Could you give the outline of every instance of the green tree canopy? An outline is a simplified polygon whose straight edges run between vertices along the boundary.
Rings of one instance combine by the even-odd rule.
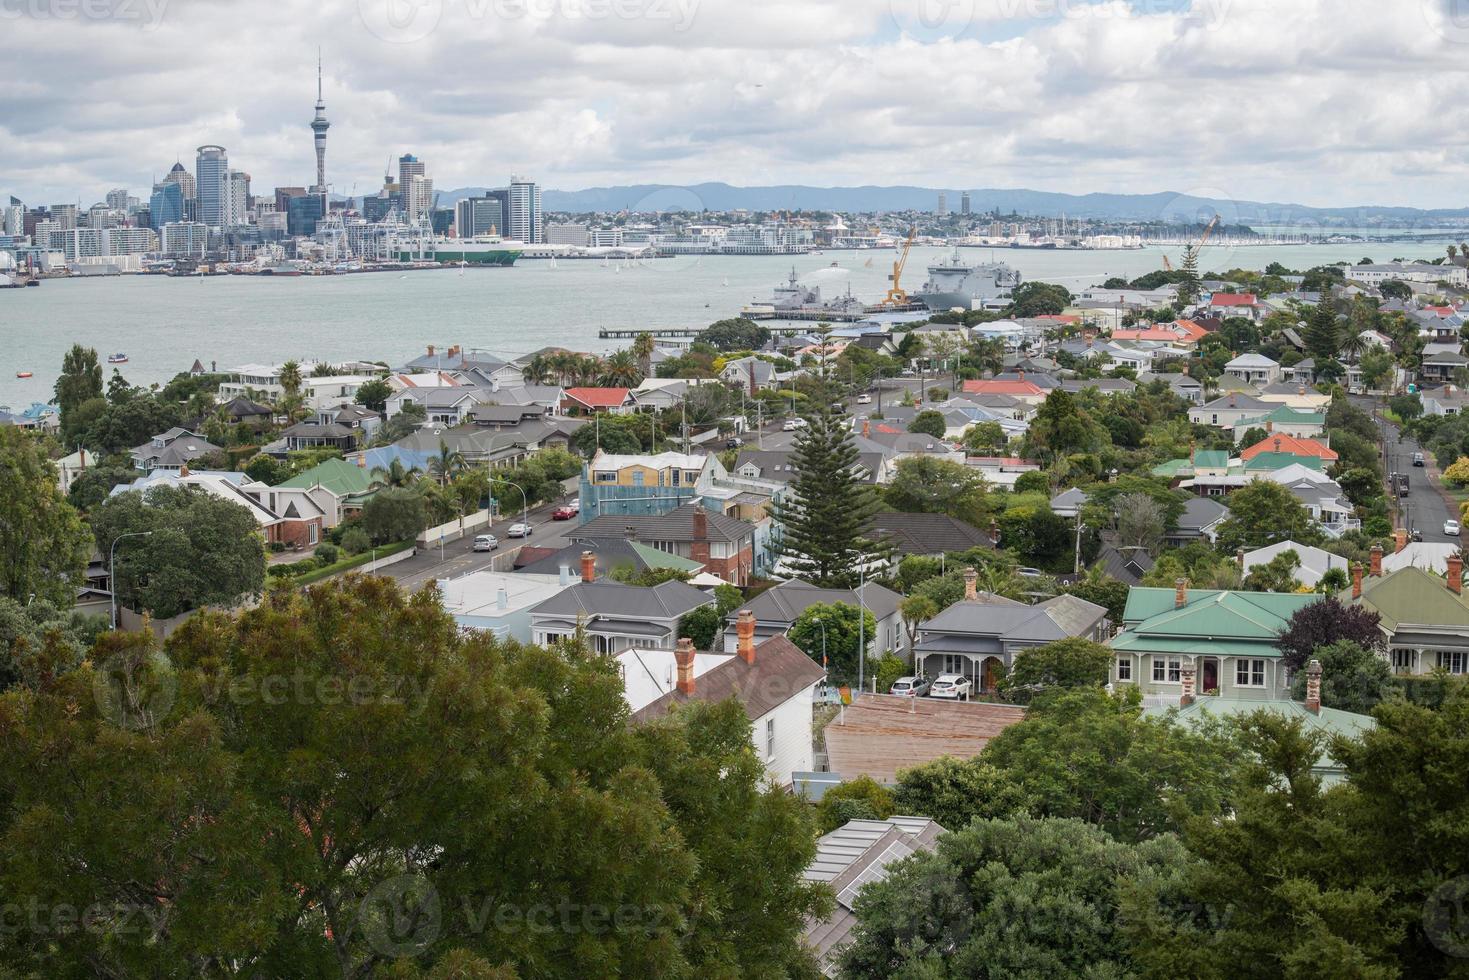
[[[768,329],[751,320],[743,318],[731,318],[714,322],[700,333],[699,340],[712,346],[721,351],[759,350],[768,343],[771,335]]]
[[[1230,554],[1240,548],[1253,549],[1290,539],[1302,544],[1317,544],[1322,536],[1309,512],[1285,486],[1271,480],[1259,479],[1232,493],[1224,501],[1230,513],[1219,525],[1216,544],[1220,550]]]
[[[677,625],[678,637],[686,637],[692,640],[697,650],[707,651],[715,648],[715,644],[721,633],[725,623],[715,607],[706,605],[695,608],[680,618]]]
[[[59,491],[55,466],[49,460],[43,443],[28,432],[12,425],[0,427],[0,594],[26,603],[33,596],[43,598],[64,609],[73,606],[90,554],[91,537],[76,510]]]
[[[854,684],[858,677],[859,626],[862,653],[869,657],[876,639],[876,621],[871,611],[860,611],[857,606],[841,602],[814,603],[800,614],[788,633],[789,639],[819,664],[825,663],[833,683]],[[872,676],[871,670],[864,670],[864,676]]]
[[[1360,714],[1369,714],[1396,689],[1391,669],[1386,660],[1370,649],[1348,639],[1319,646],[1312,652],[1311,658],[1320,661],[1322,666],[1321,687],[1321,701],[1324,706]],[[1305,671],[1299,669],[1293,676],[1292,696],[1295,700],[1305,701],[1307,678]]]
[[[413,539],[428,526],[426,503],[422,495],[414,490],[390,488],[377,492],[363,509],[362,526],[374,543],[380,544]]]
[[[918,413],[908,425],[909,432],[926,434],[941,439],[946,435],[947,426],[943,414],[936,410],[925,410]]]
[[[1114,655],[1110,647],[1085,638],[1073,637],[1022,650],[1015,656],[1012,666],[999,687],[1009,699],[1026,702],[1046,692],[1087,687],[1101,687],[1107,683]]]

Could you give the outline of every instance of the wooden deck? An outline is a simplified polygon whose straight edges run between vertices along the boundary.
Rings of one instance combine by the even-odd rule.
[[[950,701],[927,698],[914,699],[884,695],[862,695],[827,725],[825,735],[830,770],[847,780],[864,774],[883,784],[895,784],[897,772],[949,755],[964,760],[979,754],[990,739],[1025,716],[1022,707]]]

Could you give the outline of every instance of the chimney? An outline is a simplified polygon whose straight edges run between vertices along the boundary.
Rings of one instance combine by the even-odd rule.
[[[1306,689],[1305,706],[1307,710],[1314,714],[1319,714],[1321,706],[1321,680],[1322,668],[1319,660],[1311,659],[1306,667],[1307,685]]]
[[[625,540],[632,541],[636,540],[636,528],[630,525],[626,525],[624,530],[625,534]]]
[[[992,547],[997,547],[1000,539],[998,524],[996,519],[992,518],[989,527],[989,536]]]
[[[965,585],[965,590],[964,599],[967,601],[973,601],[977,599],[977,572],[973,567],[965,569],[963,576]]]
[[[1196,671],[1192,663],[1185,663],[1181,669],[1181,690],[1180,705],[1186,707],[1195,701],[1195,689]]]
[[[1298,395],[1303,397],[1306,393],[1306,385],[1302,384],[1298,386]]]
[[[755,661],[755,645],[754,638],[756,623],[755,615],[748,609],[743,609],[738,612],[736,623],[737,642],[737,654],[748,664],[753,665]]]
[[[1187,603],[1187,592],[1189,583],[1187,578],[1180,578],[1176,580],[1175,605],[1176,609],[1184,607]]]
[[[694,694],[695,688],[694,672],[695,650],[693,643],[689,637],[679,638],[675,652],[675,658],[677,669],[677,676],[676,689],[680,692],[690,696]]]
[[[1025,373],[1023,369],[1019,369],[1018,372],[1018,379],[1023,382],[1025,379]]]
[[[1268,433],[1273,433],[1273,421],[1267,420],[1265,424],[1265,431]]]
[[[581,578],[584,583],[591,583],[595,581],[596,575],[596,557],[594,552],[587,550],[582,552],[580,557],[581,569]]]
[[[1408,532],[1406,528],[1399,528],[1394,530],[1394,543],[1395,547],[1394,554],[1400,553],[1405,548],[1408,538]]]
[[[707,512],[703,506],[695,503],[692,518],[692,531],[693,541],[702,542],[708,540],[708,517]]]
[[[1460,553],[1456,552],[1447,558],[1447,580],[1448,588],[1456,594],[1461,594],[1463,578],[1463,559]]]
[[[508,592],[504,587],[497,590],[497,609],[504,610],[508,609]]]
[[[563,587],[570,585],[570,569],[568,564],[562,563],[559,567],[559,584]]]
[[[1278,435],[1274,440],[1273,444],[1273,448],[1276,453],[1281,452],[1282,441]]]
[[[1383,573],[1382,570],[1382,562],[1383,550],[1380,544],[1374,544],[1370,551],[1370,575],[1373,577],[1381,577]]]
[[[1245,570],[1245,566],[1246,554],[1245,549],[1242,547],[1237,550],[1236,558],[1238,568],[1242,574]]]
[[[1360,562],[1354,562],[1352,566],[1352,595],[1353,599],[1360,599],[1362,594],[1363,572],[1363,567]]]
[[[434,356],[436,349],[434,344],[428,344],[427,347],[427,356]]]
[[[758,387],[756,382],[755,369],[755,360],[752,358],[748,365],[749,385],[749,395],[752,400],[758,397]]]
[[[862,436],[865,438],[870,438],[870,419],[864,417],[862,423]]]

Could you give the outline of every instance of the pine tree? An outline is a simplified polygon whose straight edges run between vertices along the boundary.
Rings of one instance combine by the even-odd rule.
[[[867,526],[881,505],[875,491],[859,473],[859,455],[844,418],[823,413],[810,417],[808,426],[798,432],[792,456],[797,478],[789,486],[787,500],[777,508],[777,518],[784,527],[782,553],[794,574],[824,586],[851,586],[857,584],[862,569],[883,556],[883,547],[866,537]]]
[[[1328,287],[1322,289],[1322,295],[1307,325],[1303,339],[1310,354],[1319,362],[1334,359],[1341,346],[1341,339],[1338,327],[1335,306]]]
[[[1202,283],[1198,270],[1198,251],[1192,244],[1185,247],[1180,278],[1177,284],[1178,298],[1182,303],[1193,303],[1198,299],[1202,290]]]

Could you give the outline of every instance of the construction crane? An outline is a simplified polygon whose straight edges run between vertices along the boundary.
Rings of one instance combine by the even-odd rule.
[[[916,226],[911,226],[898,258],[893,261],[892,272],[888,275],[891,285],[880,305],[892,307],[906,305],[909,301],[908,294],[901,288],[901,278],[916,232]]]
[[[1220,219],[1220,215],[1216,213],[1207,224],[1198,242],[1185,245],[1184,260],[1186,263],[1190,255],[1196,257],[1210,239],[1213,231]],[[1171,267],[1165,255],[1165,267],[1171,271]]]

